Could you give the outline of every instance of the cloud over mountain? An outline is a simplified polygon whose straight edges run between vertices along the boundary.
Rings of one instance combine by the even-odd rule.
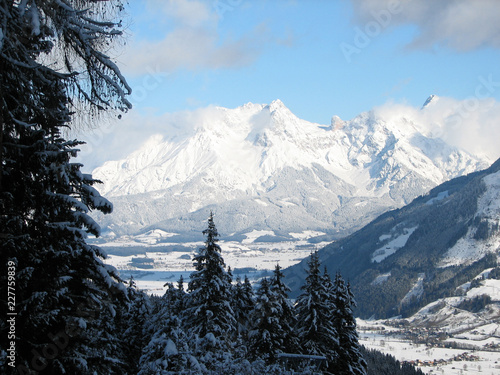
[[[185,113],[181,117],[166,116],[163,124],[152,124],[153,135],[135,151],[118,160],[106,162],[94,171],[94,176],[105,183],[98,189],[113,200],[116,209],[113,214],[103,218],[102,224],[117,233],[134,232],[151,225],[172,232],[189,232],[209,210],[217,209],[222,232],[231,233],[255,229],[284,231],[317,230],[335,233],[350,231],[388,208],[401,206],[441,182],[485,166],[488,160],[467,153],[421,131],[425,126],[419,111],[398,111],[382,108],[364,113],[347,122],[335,117],[330,125],[315,124],[298,118],[280,100],[267,105],[249,103],[235,109],[216,107]],[[145,130],[142,139],[151,132]]]

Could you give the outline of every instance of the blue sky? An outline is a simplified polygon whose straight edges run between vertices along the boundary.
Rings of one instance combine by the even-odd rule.
[[[126,44],[111,52],[133,89],[131,98],[134,108],[121,120],[106,124],[92,134],[85,134],[82,138],[88,143],[82,151],[83,162],[90,170],[106,160],[123,158],[155,132],[168,115],[171,122],[174,114],[215,105],[233,109],[249,102],[265,104],[279,98],[297,117],[321,124],[329,124],[334,114],[347,121],[363,112],[382,107],[386,112],[419,108],[431,93],[446,99],[447,109],[463,118],[458,131],[456,125],[440,131],[445,140],[470,151],[486,150],[492,159],[500,156],[495,140],[500,138],[500,29],[498,22],[500,0],[454,0],[438,1],[404,0],[131,0],[127,6],[126,29]]]
[[[310,121],[325,124],[335,115],[347,120],[366,110],[391,100],[418,106],[431,94],[463,99],[473,95],[480,78],[492,74],[496,81],[500,81],[498,40],[500,28],[493,25],[491,31],[477,36],[477,41],[465,42],[468,27],[485,28],[490,26],[478,24],[478,13],[493,9],[500,15],[500,4],[483,0],[473,1],[448,1],[443,3],[459,3],[479,12],[468,10],[469,18],[456,20],[460,25],[443,25],[447,30],[455,28],[457,35],[448,35],[427,25],[427,13],[416,18],[403,14],[418,11],[395,0],[356,0],[356,7],[349,1],[224,0],[188,1],[143,0],[132,1],[129,7],[128,45],[118,60],[135,92],[132,97],[136,110],[152,110],[163,113],[214,105],[233,108],[248,102],[267,103],[279,98],[298,116]],[[425,12],[439,15],[436,2],[424,2],[430,4]],[[415,46],[415,41],[427,33],[427,40]],[[452,9],[442,9],[442,23]],[[500,89],[490,95],[499,100]],[[493,17],[483,21],[494,23],[498,20]]]

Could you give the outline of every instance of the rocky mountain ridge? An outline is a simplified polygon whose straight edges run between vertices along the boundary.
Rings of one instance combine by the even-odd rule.
[[[404,205],[443,181],[477,170],[487,165],[487,161],[450,146],[438,138],[433,138],[422,133],[413,118],[403,116],[396,119],[385,119],[371,110],[347,122],[335,116],[330,125],[316,124],[297,118],[280,100],[267,105],[249,103],[235,109],[209,108],[205,117],[190,128],[153,136],[141,147],[123,160],[107,162],[93,172],[94,177],[104,182],[99,191],[114,202],[114,214],[97,218],[107,233],[130,234],[156,228],[177,233],[191,231],[204,221],[209,210],[215,210],[221,233],[229,235],[255,229],[287,232],[309,230],[318,230],[336,237],[361,227],[383,211]]]

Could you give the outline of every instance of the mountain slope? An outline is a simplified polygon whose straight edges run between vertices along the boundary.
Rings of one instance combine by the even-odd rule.
[[[175,134],[158,134],[124,160],[108,162],[94,171],[93,176],[105,182],[99,191],[113,200],[115,208],[114,214],[98,218],[102,226],[118,234],[129,234],[156,228],[177,232],[188,232],[197,227],[211,209],[216,211],[221,232],[227,234],[255,229],[293,231],[318,230],[338,236],[359,227],[389,208],[399,207],[445,180],[486,167],[485,161],[445,144],[442,140],[428,137],[418,131],[418,125],[409,116],[387,120],[372,112],[363,113],[347,123],[334,116],[330,126],[314,124],[298,118],[278,99],[269,105],[247,104],[236,109],[208,108],[203,120]]]
[[[442,298],[462,293],[461,286],[470,281],[487,269],[496,269],[500,246],[500,159],[487,169],[448,181],[431,190],[429,194],[417,198],[410,204],[402,208],[385,213],[357,232],[320,250],[320,260],[332,271],[339,269],[350,281],[358,303],[358,314],[363,317],[388,317],[401,314],[409,315],[427,304]],[[306,262],[304,261],[285,270],[289,285],[297,292],[304,279]]]

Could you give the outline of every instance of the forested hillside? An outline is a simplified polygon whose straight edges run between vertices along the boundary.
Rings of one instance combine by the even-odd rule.
[[[460,293],[458,287],[472,280],[484,270],[497,267],[500,214],[498,209],[500,160],[487,169],[451,180],[431,190],[427,195],[418,197],[410,204],[400,209],[387,212],[354,234],[331,244],[319,251],[320,260],[332,270],[340,270],[350,280],[358,301],[357,314],[366,318],[374,316],[381,318],[399,315],[408,316],[432,301]],[[284,272],[292,289],[297,292],[303,279],[303,263],[288,269]]]

